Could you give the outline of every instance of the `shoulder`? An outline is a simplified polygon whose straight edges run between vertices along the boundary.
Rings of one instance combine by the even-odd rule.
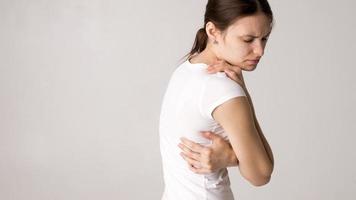
[[[200,99],[200,109],[203,116],[213,119],[211,114],[215,108],[227,101],[233,98],[242,96],[246,96],[244,89],[239,84],[232,80],[227,76],[223,73],[219,73],[215,74],[211,74],[206,78]]]
[[[205,81],[205,88],[227,90],[231,90],[229,89],[235,90],[244,91],[242,86],[231,79],[223,72],[219,72],[217,73],[208,75]]]

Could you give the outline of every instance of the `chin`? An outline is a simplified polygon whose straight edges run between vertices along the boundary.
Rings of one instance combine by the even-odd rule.
[[[243,68],[244,71],[254,71],[256,69],[257,65],[245,65]]]

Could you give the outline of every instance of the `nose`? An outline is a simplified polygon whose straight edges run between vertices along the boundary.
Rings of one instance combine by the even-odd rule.
[[[264,53],[264,45],[262,41],[259,41],[255,46],[253,51],[255,52],[253,53],[259,57],[262,57]]]

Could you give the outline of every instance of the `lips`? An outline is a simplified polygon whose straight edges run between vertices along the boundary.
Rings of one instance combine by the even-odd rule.
[[[259,62],[259,59],[255,60],[246,60],[251,63],[256,64]]]

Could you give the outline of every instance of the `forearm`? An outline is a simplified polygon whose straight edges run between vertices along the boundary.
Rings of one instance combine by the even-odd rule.
[[[266,139],[261,129],[257,120],[256,116],[254,116],[255,124],[256,127],[262,140],[262,141],[267,152],[272,164],[273,167],[274,165],[274,161],[273,154],[271,148]]]
[[[258,122],[253,105],[252,100],[246,87],[244,87],[245,92],[252,109],[253,113],[254,122],[257,130],[259,134],[265,149],[272,164],[272,169],[274,165],[274,159],[272,151],[269,144],[268,143],[266,139]]]

